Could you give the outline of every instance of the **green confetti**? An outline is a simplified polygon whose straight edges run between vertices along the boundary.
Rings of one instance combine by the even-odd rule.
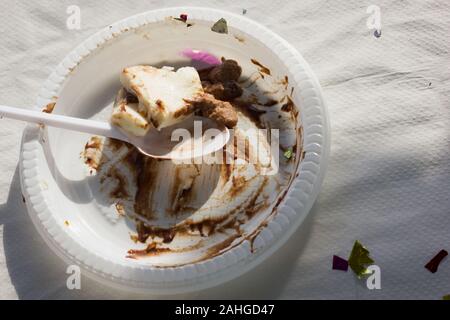
[[[293,155],[293,152],[292,148],[290,148],[286,150],[283,154],[286,159],[291,159]]]
[[[215,23],[214,24],[211,28],[211,30],[215,32],[224,34],[228,34],[228,32],[227,21],[223,18],[221,18]]]
[[[446,294],[448,295],[444,295],[442,298],[442,300],[450,300],[450,294]]]
[[[370,273],[365,266],[375,262],[369,256],[369,252],[360,242],[356,240],[355,242],[348,261],[350,267],[355,273],[359,278]]]

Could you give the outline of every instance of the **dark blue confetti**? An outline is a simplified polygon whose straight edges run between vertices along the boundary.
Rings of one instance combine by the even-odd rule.
[[[381,30],[377,30],[377,28],[374,32],[374,36],[377,38],[380,38],[381,36]]]

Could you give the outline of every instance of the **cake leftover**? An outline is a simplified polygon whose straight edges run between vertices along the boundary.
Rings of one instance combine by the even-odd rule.
[[[236,127],[238,119],[237,114],[230,101],[242,95],[242,89],[237,82],[241,74],[242,70],[236,61],[224,59],[222,64],[209,69],[200,76],[196,69],[192,67],[182,67],[175,71],[172,67],[158,68],[146,65],[141,65],[124,68],[120,76],[120,81],[123,87],[119,91],[116,97],[111,118],[112,123],[118,126],[128,133],[137,136],[145,136],[150,128],[161,129],[178,123],[194,113],[211,119],[230,128]]]

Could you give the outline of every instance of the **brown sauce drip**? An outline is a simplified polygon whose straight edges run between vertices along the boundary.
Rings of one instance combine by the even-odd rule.
[[[259,67],[259,72],[263,74],[270,75],[271,75],[271,73],[270,69],[265,66],[255,59],[251,59],[251,62],[255,65]],[[262,74],[261,76],[263,76]]]
[[[146,217],[150,219],[153,217],[153,213],[150,207],[150,203],[152,196],[151,189],[152,191],[153,186],[152,182],[156,175],[156,164],[158,160],[139,154],[136,159],[135,165],[137,173],[137,189],[135,197],[134,205],[134,209],[136,213]]]
[[[175,169],[175,179],[174,184],[171,191],[171,203],[173,204],[172,209],[172,214],[177,215],[182,209],[186,209],[186,204],[188,204],[192,194],[192,189],[195,178],[194,176],[190,185],[183,188],[183,178],[180,170],[184,170],[186,168],[183,166],[177,166]],[[199,174],[198,168],[196,173]]]
[[[268,207],[269,205],[266,200],[262,201],[262,202],[257,204],[256,202],[259,197],[261,193],[267,185],[268,181],[267,177],[266,177],[263,182],[250,200],[246,206],[244,211],[248,219],[254,218],[253,217],[257,214],[255,213],[261,212],[261,210]]]
[[[158,237],[163,239],[163,243],[169,243],[172,241],[176,234],[176,230],[172,228],[167,228],[169,229],[148,226],[143,222],[139,221],[136,226],[138,236],[137,240],[140,242],[145,243],[149,237],[152,238]]]
[[[279,103],[278,101],[273,99],[269,99],[268,101],[263,104],[263,105],[267,107],[271,107]]]
[[[210,259],[217,256],[221,254],[223,250],[228,248],[234,241],[240,237],[241,237],[241,233],[240,232],[231,236],[225,240],[220,243],[213,246],[209,248],[208,249],[206,253],[199,261]]]
[[[281,84],[285,86],[285,90],[287,90],[289,83],[289,79],[287,75],[286,74],[281,82]]]
[[[233,176],[232,179],[232,187],[229,192],[228,195],[232,198],[233,198],[244,190],[245,190],[248,184],[248,183],[245,178],[246,177],[237,177]]]
[[[128,199],[130,196],[128,192],[128,183],[126,177],[115,168],[113,166],[106,175],[110,178],[116,179],[117,183],[116,185],[110,193],[110,197],[114,199]]]
[[[159,248],[156,243],[151,243],[144,249],[131,249],[127,251],[128,255],[125,257],[130,258],[136,258],[140,256],[147,256],[156,255],[169,252],[172,251],[168,248]]]

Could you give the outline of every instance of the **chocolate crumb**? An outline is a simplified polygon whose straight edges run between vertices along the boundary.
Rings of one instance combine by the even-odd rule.
[[[119,216],[125,216],[125,210],[123,204],[121,202],[117,202],[115,205],[116,210]]]
[[[52,102],[48,104],[47,104],[42,111],[42,112],[50,114],[52,113],[56,104],[56,102]]]

